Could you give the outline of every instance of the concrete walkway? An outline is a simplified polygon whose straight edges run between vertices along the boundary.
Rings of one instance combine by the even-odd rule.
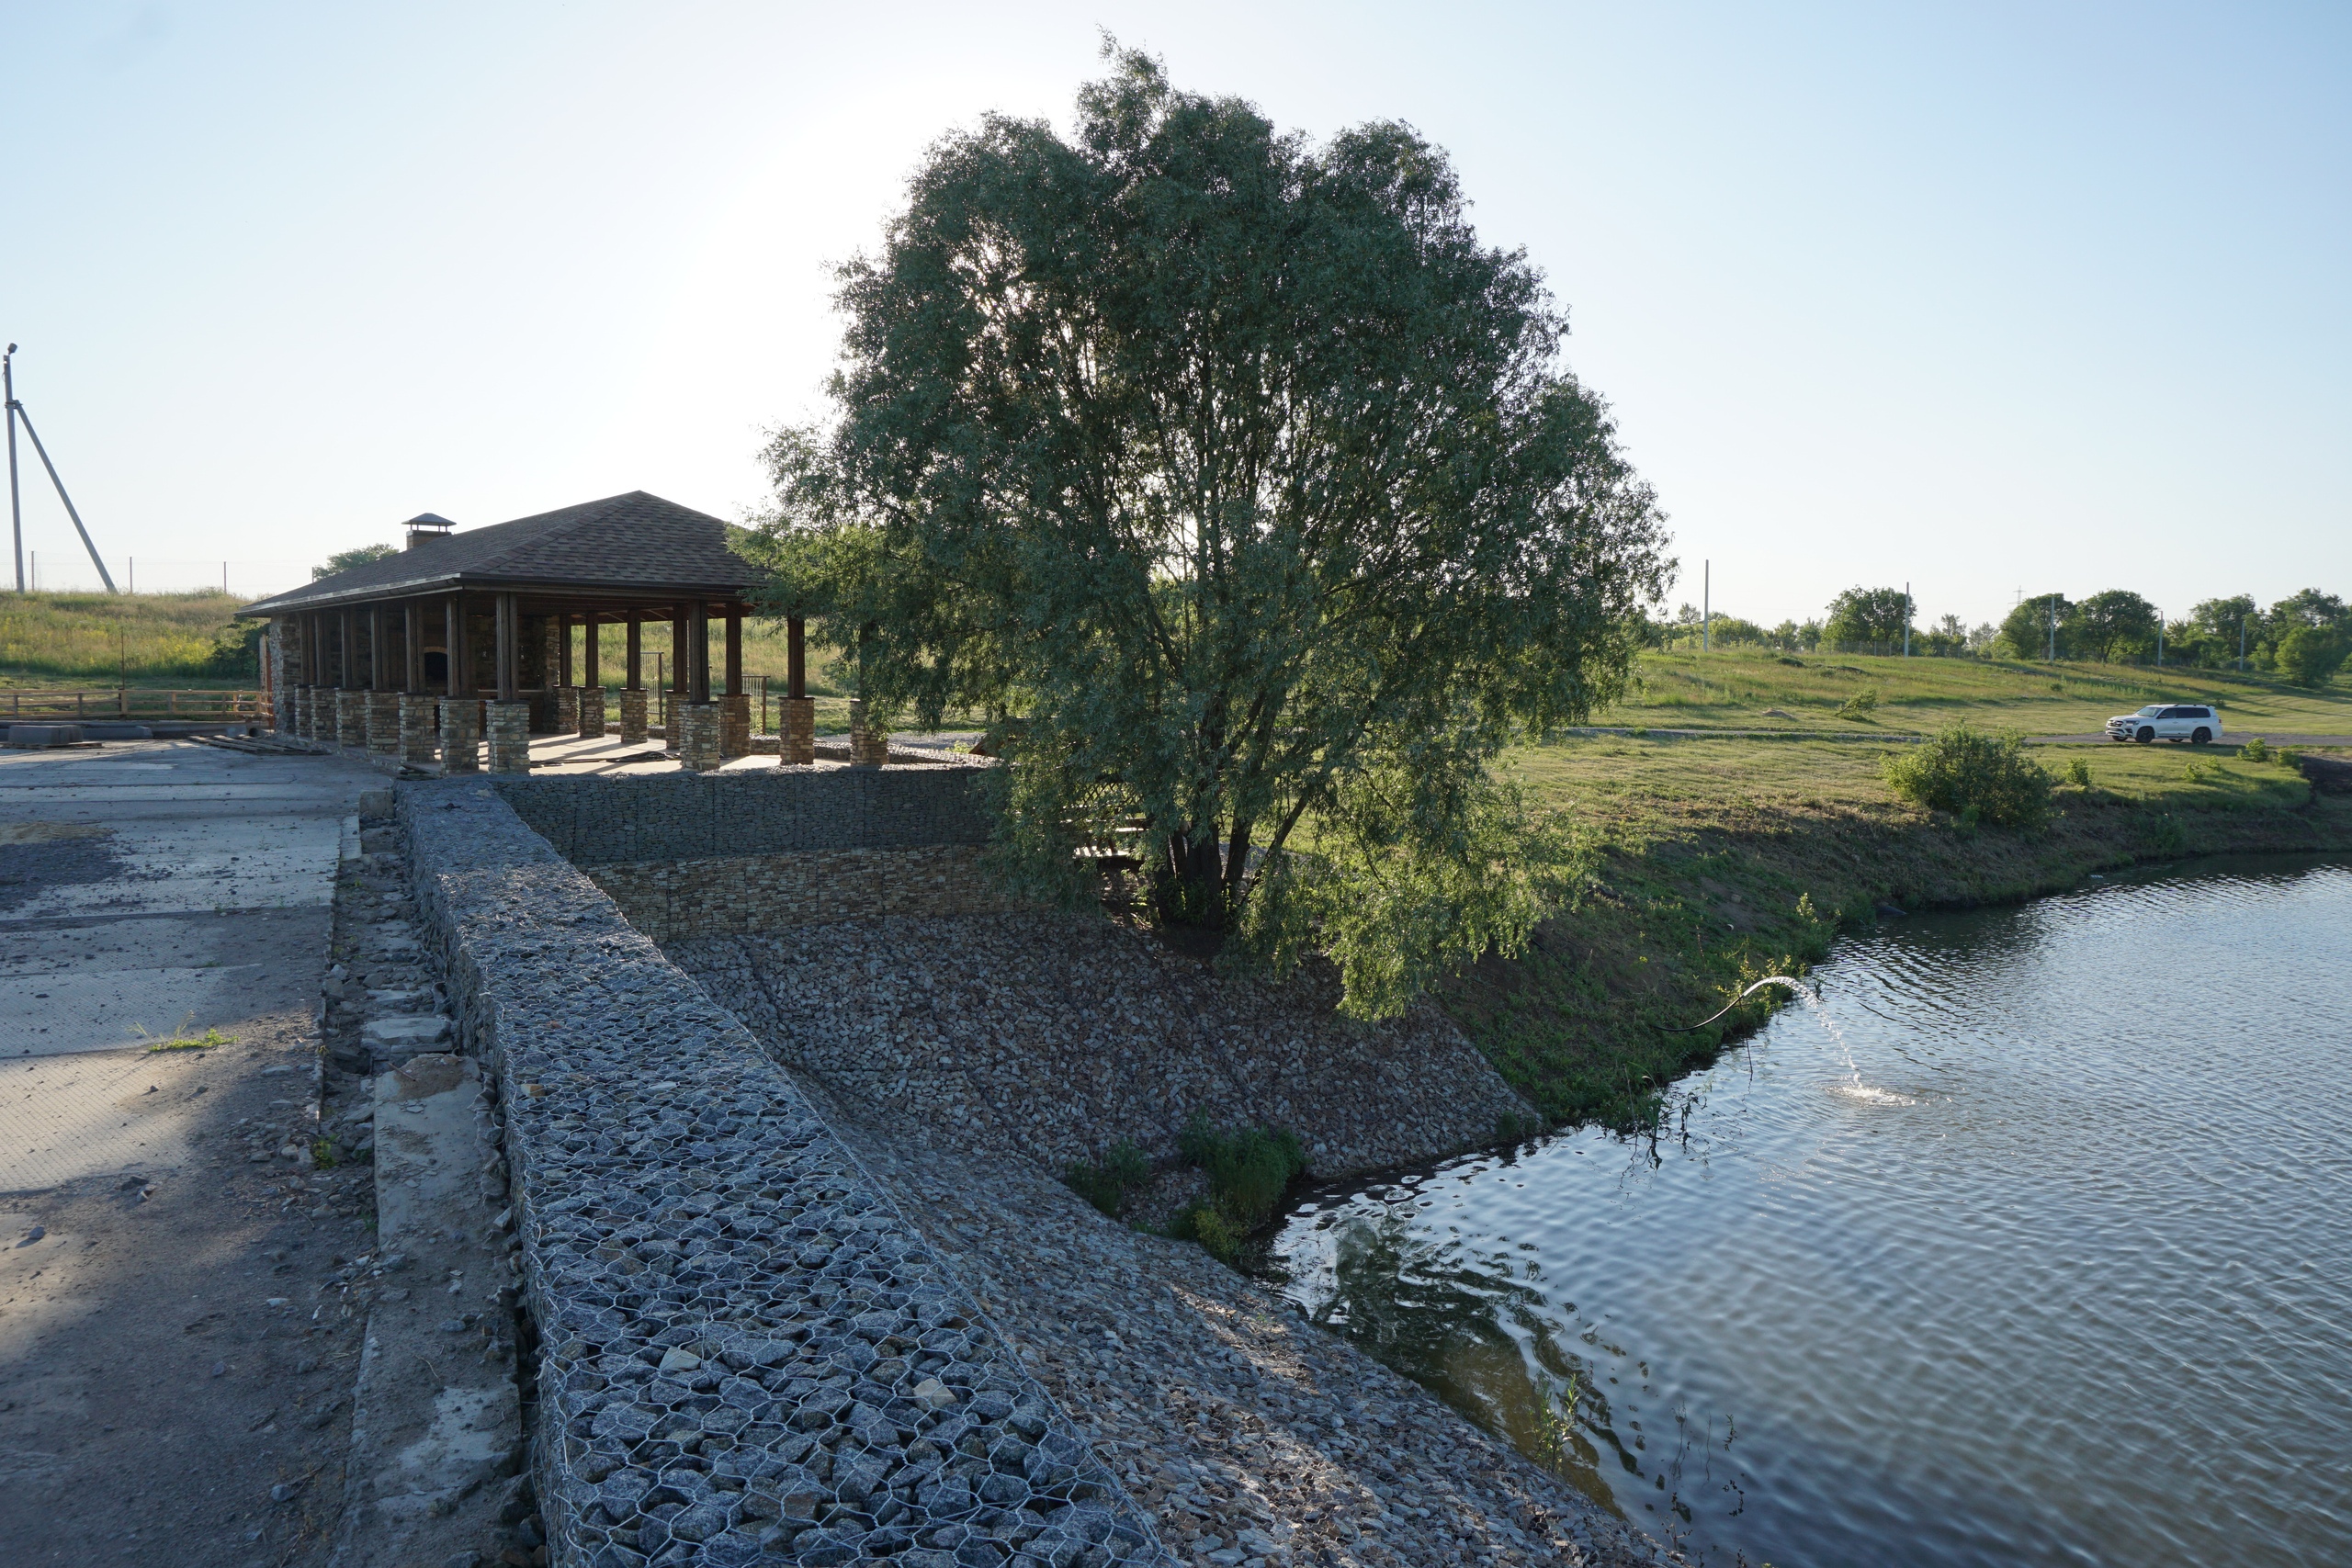
[[[317,1275],[365,1248],[366,1169],[317,1172],[311,1164],[320,981],[328,961],[337,868],[361,795],[386,781],[358,759],[250,757],[180,740],[0,754],[0,1559],[13,1564],[151,1563],[192,1568],[317,1564],[337,1506],[357,1337],[314,1288]]]

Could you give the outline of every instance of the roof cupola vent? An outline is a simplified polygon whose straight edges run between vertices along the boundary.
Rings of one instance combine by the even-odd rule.
[[[408,520],[405,525],[407,530],[406,548],[413,549],[432,541],[447,537],[456,525],[449,520],[429,512]]]

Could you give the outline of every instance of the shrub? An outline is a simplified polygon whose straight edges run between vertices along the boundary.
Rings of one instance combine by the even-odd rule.
[[[1306,1169],[1306,1159],[1297,1137],[1286,1131],[1245,1128],[1227,1135],[1212,1130],[1204,1116],[1195,1115],[1180,1138],[1180,1153],[1207,1173],[1212,1194],[1221,1213],[1245,1234],[1270,1219],[1291,1180]]]
[[[2066,782],[2086,791],[2093,786],[2093,779],[2086,760],[2078,757],[2069,761],[2065,772]]]
[[[1125,1211],[1132,1191],[1148,1184],[1151,1175],[1148,1159],[1133,1142],[1123,1139],[1112,1145],[1100,1162],[1073,1164],[1065,1171],[1064,1183],[1104,1214],[1116,1219]]]
[[[1198,1240],[1211,1253],[1230,1263],[1245,1236],[1270,1220],[1292,1180],[1305,1171],[1306,1161],[1297,1137],[1286,1131],[1249,1127],[1229,1134],[1216,1131],[1204,1115],[1196,1112],[1179,1137],[1180,1152],[1188,1162],[1204,1170],[1209,1179],[1209,1200],[1181,1211],[1170,1226],[1172,1235]]]
[[[2238,756],[2243,760],[2258,763],[2268,761],[2272,755],[2271,750],[2262,738],[2256,737],[2247,742],[2239,749]]]
[[[1875,687],[1867,687],[1850,696],[1838,711],[1838,716],[1848,718],[1859,717],[1875,708],[1880,698]]]
[[[1887,759],[1883,769],[1888,784],[1899,795],[1918,805],[1964,815],[1973,809],[1976,818],[2007,827],[2032,827],[2046,819],[2053,781],[2048,773],[2025,754],[2021,736],[1987,736],[1961,722],[1949,727],[1932,740]]]

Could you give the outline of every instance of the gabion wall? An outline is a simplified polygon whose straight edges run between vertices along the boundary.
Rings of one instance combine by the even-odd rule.
[[[521,778],[501,781],[496,787],[522,818],[564,857],[580,865],[854,849],[896,849],[986,842],[989,827],[980,793],[988,761],[950,757],[935,763],[856,770],[838,766],[594,779]]]
[[[1077,1568],[1171,1561],[1139,1512],[943,1264],[734,1017],[714,1005],[485,782],[457,779],[399,787],[422,914],[440,948],[464,1047],[492,1066],[502,1095],[527,1304],[540,1336],[533,1465],[555,1565],[837,1563],[888,1555],[912,1568]]]

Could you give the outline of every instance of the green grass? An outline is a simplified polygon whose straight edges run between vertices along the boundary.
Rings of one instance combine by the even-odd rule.
[[[153,1043],[145,1048],[146,1054],[153,1054],[210,1049],[234,1043],[215,1026],[199,1036],[186,1036]]]
[[[1527,954],[1509,962],[1490,956],[1442,991],[1441,1001],[1506,1077],[1552,1119],[1639,1126],[1657,1112],[1664,1086],[1764,1020],[1778,1002],[1769,989],[1702,1034],[1663,1033],[1708,1017],[1748,982],[1772,973],[1801,973],[1824,954],[1839,929],[1870,920],[1881,900],[1910,908],[2007,902],[2070,886],[2092,871],[2189,853],[2265,851],[2352,851],[2352,800],[2318,796],[2290,765],[2240,759],[2232,749],[2098,745],[2036,747],[2029,753],[2061,777],[2080,760],[2091,784],[2060,784],[2049,822],[2036,829],[1980,827],[1898,800],[1882,776],[1888,748],[1836,741],[1657,740],[1600,736],[1527,749],[1506,759],[1506,769],[1589,828],[1605,847],[1600,887],[1578,907],[1546,920]]]
[[[232,617],[243,600],[215,592],[122,595],[74,592],[0,593],[0,688],[102,684],[250,687],[256,677],[228,666],[224,647],[240,650],[244,627]]]
[[[1712,652],[1650,652],[1640,661],[1637,685],[1629,699],[1594,720],[1604,726],[1845,731],[1860,734],[1934,732],[1956,717],[2033,735],[2096,733],[2111,716],[2156,701],[2211,702],[2219,710],[2226,731],[2245,728],[2335,735],[2352,734],[2352,687],[2342,675],[2329,688],[2308,692],[2260,674],[2060,662],[2057,666],[1971,660],[1837,655],[1782,656],[1752,648]],[[1874,689],[1877,702],[1866,709],[1848,707],[1857,696]]]

